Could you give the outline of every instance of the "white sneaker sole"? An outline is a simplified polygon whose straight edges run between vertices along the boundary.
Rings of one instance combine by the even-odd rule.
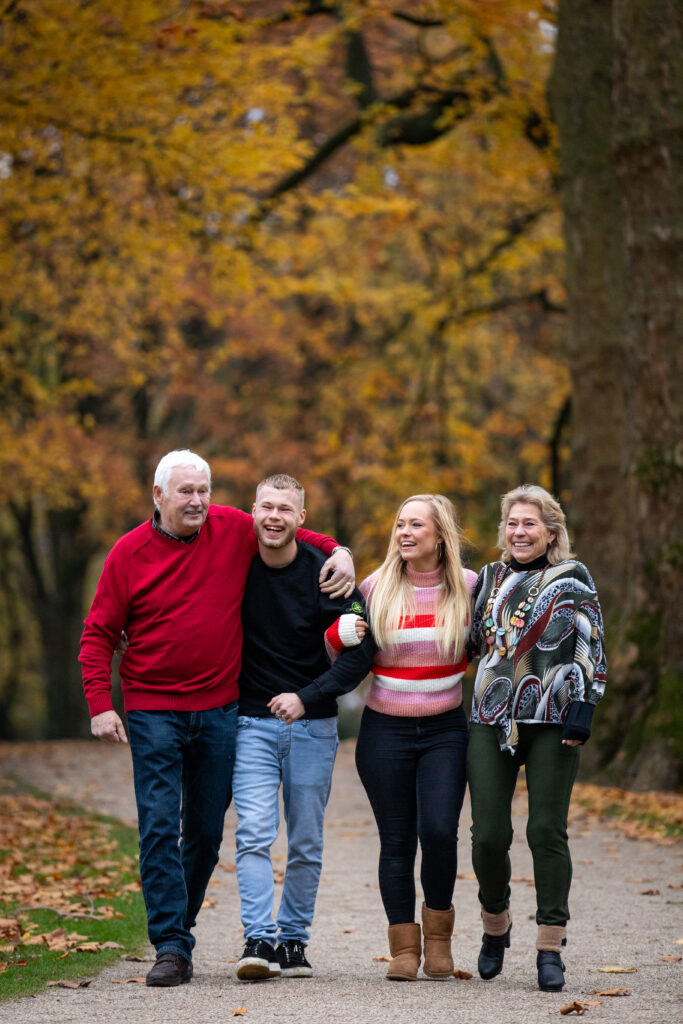
[[[298,967],[285,968],[281,969],[281,976],[291,978],[308,978],[312,976],[313,972],[311,967],[300,966]]]
[[[245,958],[238,963],[236,970],[236,975],[239,980],[251,981],[266,980],[271,978],[280,977],[281,971],[279,964],[269,962],[259,958]]]

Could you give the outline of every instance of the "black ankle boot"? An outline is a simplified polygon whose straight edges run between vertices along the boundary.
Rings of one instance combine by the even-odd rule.
[[[478,969],[481,979],[490,980],[502,972],[505,949],[510,947],[510,935],[512,924],[506,932],[498,936],[494,936],[484,933],[482,937],[482,945],[478,960]]]
[[[563,989],[565,981],[564,973],[565,967],[558,952],[542,950],[537,955],[538,984],[541,991],[558,992]]]

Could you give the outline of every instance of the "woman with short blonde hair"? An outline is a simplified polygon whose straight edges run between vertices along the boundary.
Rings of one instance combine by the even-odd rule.
[[[566,829],[570,797],[579,762],[579,745],[589,739],[594,708],[603,695],[606,672],[601,611],[595,586],[587,568],[571,553],[564,514],[556,498],[538,485],[522,485],[503,495],[498,541],[502,557],[481,569],[475,590],[470,651],[480,659],[474,688],[468,757],[468,776],[472,805],[473,865],[477,876],[484,931],[478,965],[480,976],[488,981],[502,971],[505,950],[510,944],[510,847],[512,840],[511,805],[519,769],[524,764],[529,798],[527,837],[533,858],[537,905],[537,970],[540,990],[560,991],[564,985],[564,965],[560,956],[566,943],[571,865]]]

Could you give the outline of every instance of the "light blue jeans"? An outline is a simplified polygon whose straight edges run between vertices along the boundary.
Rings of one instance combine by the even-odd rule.
[[[329,798],[334,763],[338,746],[337,718],[301,719],[288,726],[274,717],[267,718],[238,716],[236,759],[233,777],[233,800],[238,819],[236,834],[236,866],[245,939],[264,939],[273,945],[278,940],[296,939],[306,944],[309,938],[322,864],[324,811]],[[276,922],[273,918],[274,883],[270,849],[277,836],[280,821],[278,798],[281,783],[288,840],[288,856],[282,896]]]

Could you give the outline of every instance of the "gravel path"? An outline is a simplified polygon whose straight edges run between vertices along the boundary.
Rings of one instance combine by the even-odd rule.
[[[349,1024],[413,1024],[424,1021],[436,1024],[530,1024],[563,1019],[559,1009],[574,1001],[597,1000],[594,990],[622,987],[631,991],[627,998],[602,997],[601,1005],[587,1007],[586,1020],[619,1024],[665,1024],[683,1019],[682,964],[661,960],[683,954],[683,871],[680,848],[630,840],[574,812],[570,826],[574,867],[565,992],[558,994],[539,993],[536,982],[534,905],[531,862],[524,836],[524,797],[517,798],[516,833],[513,848],[513,934],[502,977],[482,983],[475,968],[482,933],[469,852],[469,806],[463,810],[453,947],[455,967],[473,973],[473,979],[393,985],[383,980],[387,964],[373,959],[387,955],[386,927],[376,879],[378,841],[370,809],[355,772],[352,740],[341,745],[327,818],[325,860],[309,954],[315,977],[248,984],[236,982],[233,966],[243,947],[233,860],[234,812],[228,814],[221,861],[209,891],[216,904],[203,910],[198,923],[194,982],[175,990],[148,989],[138,984],[113,984],[115,980],[144,974],[148,965],[123,962],[105,969],[86,990],[50,989],[33,997],[0,1004],[0,1022],[19,1024],[95,1024],[123,1020],[128,1024],[211,1024],[229,1019],[240,1009],[247,1024]],[[0,773],[15,774],[39,788],[131,822],[135,818],[129,750],[85,741],[35,744],[0,744]],[[610,965],[637,968],[630,974],[598,973],[597,967]],[[280,839],[274,850],[276,868],[284,866],[285,847]]]

